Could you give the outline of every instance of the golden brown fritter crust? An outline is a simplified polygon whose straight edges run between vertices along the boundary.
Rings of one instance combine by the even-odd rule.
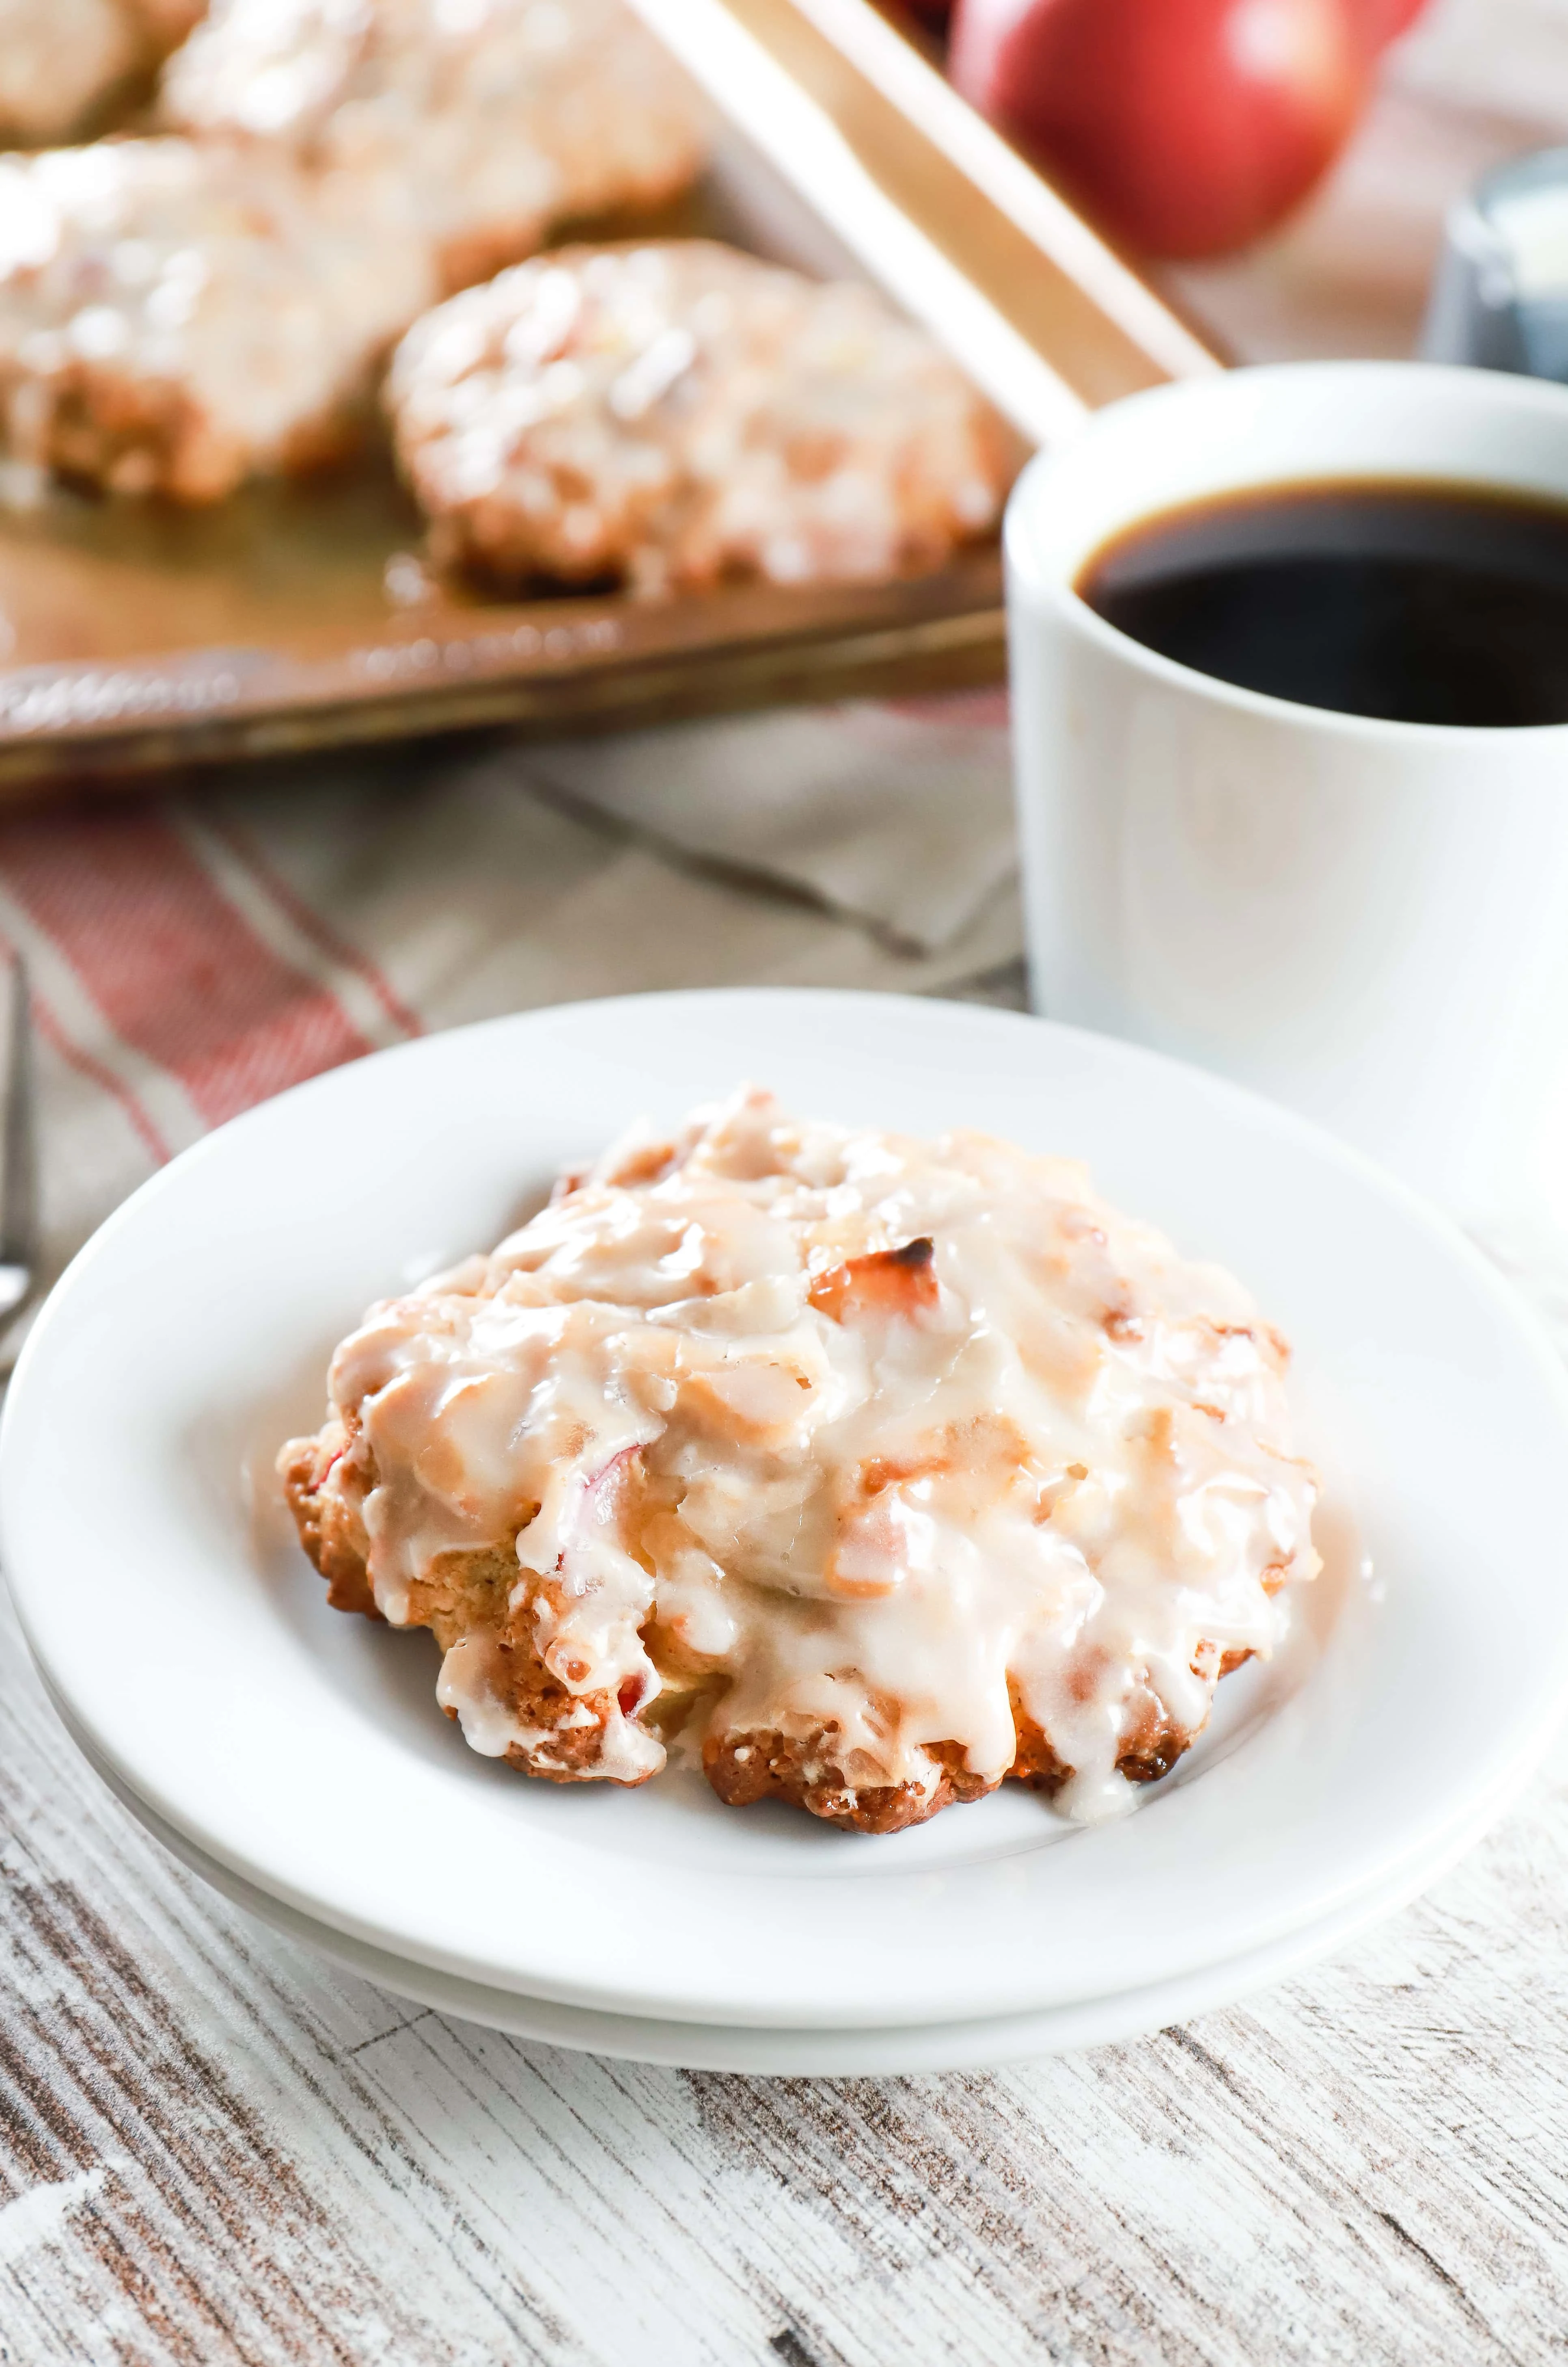
[[[802,1739],[774,1732],[728,1735],[709,1740],[703,1753],[704,1771],[716,1795],[728,1806],[746,1806],[766,1798],[780,1798],[844,1829],[880,1834],[896,1832],[926,1821],[953,1802],[968,1802],[986,1795],[996,1785],[968,1772],[957,1744],[931,1745],[929,1754],[942,1769],[934,1788],[928,1794],[913,1784],[850,1788],[831,1757],[834,1738],[823,1733]]]
[[[447,1553],[435,1558],[430,1578],[410,1586],[407,1625],[429,1627],[445,1653],[461,1637],[477,1639],[486,1651],[489,1688],[523,1725],[547,1740],[548,1761],[514,1745],[504,1753],[509,1764],[555,1782],[594,1780],[604,1726],[613,1704],[606,1693],[575,1693],[550,1672],[537,1650],[533,1630],[538,1606],[550,1596],[550,1582],[520,1571],[515,1555],[493,1550]],[[302,1546],[327,1582],[331,1605],[380,1621],[366,1569],[367,1538],[356,1512],[373,1480],[356,1479],[353,1512],[346,1514],[339,1494],[322,1494],[322,1482],[354,1444],[342,1424],[331,1423],[318,1437],[292,1441],[279,1467]]]
[[[357,1512],[365,1490],[358,1487],[348,1501],[336,1492],[323,1496],[322,1483],[352,1443],[343,1423],[329,1422],[318,1436],[291,1441],[280,1470],[303,1548],[328,1584],[328,1600],[334,1608],[381,1619],[367,1576],[367,1538]]]
[[[1015,1757],[1009,1772],[1010,1778],[1052,1798],[1070,1780],[1073,1771],[1060,1758],[1043,1731],[1022,1707],[1015,1684],[1010,1690],[1017,1742]]]
[[[411,1586],[407,1625],[429,1626],[444,1652],[462,1637],[481,1637],[489,1653],[490,1687],[524,1724],[547,1739],[550,1763],[513,1744],[504,1754],[509,1764],[557,1783],[596,1780],[603,1733],[613,1705],[607,1693],[575,1693],[547,1670],[534,1638],[536,1611],[551,1598],[551,1581],[521,1572],[514,1554],[491,1551],[441,1555],[429,1580]],[[708,1738],[701,1759],[705,1778],[721,1802],[739,1808],[773,1798],[801,1808],[840,1829],[888,1835],[927,1821],[948,1806],[986,1797],[997,1785],[969,1772],[958,1744],[948,1742],[927,1747],[942,1772],[929,1792],[917,1784],[855,1786],[835,1756],[835,1737],[824,1730],[803,1738],[773,1731],[728,1732]],[[302,1546],[327,1583],[333,1607],[380,1619],[366,1573],[367,1538],[357,1512],[370,1483],[360,1478],[347,1505],[339,1491],[322,1496],[322,1482],[355,1444],[343,1424],[333,1422],[315,1437],[292,1441],[279,1467]],[[1116,1765],[1131,1783],[1155,1782],[1168,1773],[1197,1737],[1176,1727],[1150,1690]],[[1054,1797],[1073,1776],[1043,1730],[1024,1711],[1014,1688],[1012,1704],[1018,1748],[1007,1778]],[[1253,1655],[1231,1650],[1219,1659],[1219,1675],[1225,1676]],[[682,1699],[690,1677],[677,1674],[674,1685]],[[657,1630],[644,1632],[657,1661]]]

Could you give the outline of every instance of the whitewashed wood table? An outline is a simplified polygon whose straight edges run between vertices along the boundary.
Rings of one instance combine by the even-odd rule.
[[[990,2367],[1037,2359],[1078,2367],[1478,2367],[1568,2359],[1568,1745],[1494,1835],[1420,1903],[1335,1960],[1245,2006],[1122,2046],[969,2077],[775,2082],[625,2066],[526,2044],[403,2004],[231,1909],[141,1833],[73,1753],[0,1607],[0,2361],[78,2367],[924,2367],[947,2357]],[[1438,0],[1430,33],[1400,62],[1382,108],[1325,199],[1258,265],[1200,274],[1188,289],[1246,350],[1403,349],[1446,196],[1490,156],[1568,126],[1568,8],[1563,0]],[[538,813],[525,852],[553,895],[554,941],[518,948],[498,870],[477,978],[519,1000],[583,991],[584,930],[618,951],[600,988],[670,981],[646,916],[663,914],[662,944],[703,941],[717,982],[753,975],[953,990],[964,963],[912,960],[746,885],[685,869],[578,816]],[[102,1209],[82,1080],[55,1075],[56,1231],[66,1247]],[[333,963],[252,876],[245,910],[293,959]],[[438,875],[449,842],[415,798],[394,818],[403,859]],[[448,1020],[469,1015],[438,929],[419,938],[429,992]],[[391,926],[399,889],[365,856],[354,876]],[[1021,1001],[1021,973],[1005,965],[958,991]],[[970,964],[1007,950],[1010,923],[995,915],[979,929]],[[124,1127],[122,1190],[151,1152]],[[373,1037],[382,1024],[349,977],[349,1002]],[[182,1105],[165,1091],[153,1114],[176,1138]],[[0,902],[33,874],[12,849]],[[1458,1737],[1412,1735],[1412,1750],[1462,1748]],[[107,1076],[131,1108],[142,1070]],[[230,861],[204,821],[206,862]]]
[[[1478,2362],[1561,2359],[1568,2323],[1568,2068],[1563,2051],[1568,1820],[1562,1760],[1502,1829],[1426,1901],[1341,1960],[1257,2002],[1129,2045],[982,2076],[851,2081],[768,2081],[638,2068],[535,2047],[402,2005],[255,1928],[174,1866],[79,1768],[13,1651],[6,1650],[4,2151],[13,2200],[0,2214],[0,2353],[7,2361],[484,2362],[920,2367],[947,2357],[990,2362]]]

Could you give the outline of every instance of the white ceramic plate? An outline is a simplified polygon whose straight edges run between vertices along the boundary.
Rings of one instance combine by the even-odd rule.
[[[241,1879],[159,1819],[121,1784],[84,1741],[89,1758],[155,1836],[237,1905],[350,1972],[421,2005],[531,2041],[577,2051],[682,2068],[784,2077],[874,2077],[974,2068],[1127,2041],[1235,2002],[1347,1947],[1359,1934],[1416,1896],[1470,1846],[1500,1804],[1494,1800],[1433,1853],[1408,1864],[1398,1881],[1262,1948],[1200,1971],[1110,1996],[1025,2013],[922,2025],[805,2030],[660,2020],[596,2011],[482,1985],[403,1959],[333,1931]]]
[[[224,1128],[163,1172],[110,1221],[61,1283],[17,1368],[0,1445],[0,1544],[31,1643],[51,1687],[103,1765],[161,1823],[256,1891],[350,1940],[478,1986],[637,2018],[811,2030],[934,2024],[1085,2004],[1217,1968],[1401,1889],[1480,1820],[1547,1743],[1568,1686],[1568,1590],[1559,1500],[1568,1437],[1568,1379],[1508,1291],[1457,1235],[1348,1151],[1263,1102],[1142,1051],[1002,1013],[849,994],[733,993],[642,998],[529,1014],[415,1044],[333,1072]],[[1111,1197],[1236,1268],[1294,1341],[1315,1445],[1329,1447],[1331,1577],[1300,1647],[1272,1670],[1228,1680],[1215,1734],[1124,1823],[1077,1832],[1015,1787],[897,1838],[847,1838],[783,1808],[724,1811],[694,1777],[668,1777],[637,1793],[534,1784],[470,1754],[434,1703],[434,1648],[331,1613],[282,1521],[268,1466],[280,1438],[318,1415],[324,1353],[369,1298],[497,1234],[558,1167],[591,1152],[639,1111],[668,1116],[751,1075],[805,1111],[930,1132],[960,1122],[1087,1156]]]

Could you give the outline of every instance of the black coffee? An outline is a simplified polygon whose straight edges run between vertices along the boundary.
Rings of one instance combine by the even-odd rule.
[[[1106,543],[1082,571],[1076,589],[1100,617],[1147,648],[1220,680],[1309,706],[1382,719],[1465,726],[1525,726],[1568,721],[1568,505],[1430,481],[1354,481],[1283,485],[1196,503],[1151,516]]]

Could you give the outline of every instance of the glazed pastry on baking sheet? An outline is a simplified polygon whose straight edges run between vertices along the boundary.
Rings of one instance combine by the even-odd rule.
[[[620,0],[223,0],[166,69],[161,103],[167,121],[189,133],[277,144],[317,171],[344,177],[375,198],[385,215],[435,241],[445,289],[460,288],[537,250],[552,224],[578,216],[658,206],[682,191],[702,166],[705,119],[694,94],[671,60]]]
[[[894,1831],[1016,1777],[1083,1818],[1112,1813],[1171,1765],[1205,1724],[1220,1676],[1283,1635],[1285,1583],[1312,1578],[1315,1474],[1292,1454],[1282,1344],[1229,1275],[1180,1259],[1161,1235],[1109,1209],[1078,1166],[963,1132],[931,1142],[789,1118],[767,1094],[746,1092],[668,1137],[639,1133],[558,1187],[553,1204],[492,1253],[371,1311],[333,1356],[323,1430],[284,1448],[279,1464],[302,1540],[339,1606],[434,1630],[444,1654],[437,1695],[476,1750],[556,1782],[643,1783],[678,1748],[729,1804],[779,1796],[843,1827]]]
[[[434,293],[433,257],[416,240],[389,240],[354,213],[344,214],[286,159],[167,139],[107,142],[0,160],[0,413],[12,499],[51,471],[120,493],[161,493],[190,504],[220,499],[249,474],[299,471],[337,456],[364,434],[384,353]]]
[[[1009,432],[931,339],[862,285],[816,282],[714,242],[689,240],[558,250],[455,299],[415,325],[395,357],[386,393],[401,468],[432,524],[434,557],[499,584],[624,580],[641,592],[699,588],[748,573],[788,584],[880,579],[942,561],[956,545],[994,530],[1020,455]]]

